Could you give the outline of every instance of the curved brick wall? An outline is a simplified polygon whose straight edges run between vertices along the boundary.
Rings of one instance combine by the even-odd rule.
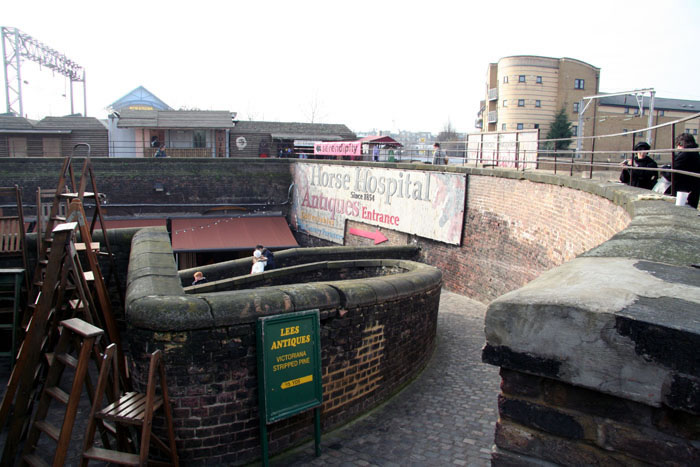
[[[543,272],[566,262],[606,241],[629,225],[631,217],[626,208],[615,203],[612,196],[594,182],[551,175],[477,169],[468,169],[467,196],[462,246],[458,247],[424,239],[417,239],[416,244],[421,247],[421,260],[442,270],[445,288],[486,303],[533,280]]]
[[[316,308],[320,309],[323,389],[322,426],[326,429],[348,421],[384,401],[417,375],[430,358],[434,346],[442,274],[436,268],[406,260],[388,259],[325,261],[266,272],[254,277],[255,284],[238,278],[240,290],[235,290],[224,280],[195,287],[198,291],[221,290],[224,284],[229,291],[185,294],[174,261],[168,235],[164,229],[152,228],[139,231],[133,238],[129,267],[127,301],[128,325],[127,339],[135,367],[133,373],[136,387],[143,386],[146,370],[147,354],[159,347],[164,350],[179,453],[181,461],[212,464],[238,464],[254,460],[260,455],[256,362],[255,324],[258,317]],[[313,426],[310,411],[269,426],[271,453],[277,453],[309,436]],[[307,278],[316,275],[324,282],[271,285],[285,281],[284,276],[302,277],[302,269]],[[415,255],[416,247],[386,248],[384,254]],[[338,248],[312,249],[309,258],[318,259],[326,249],[330,256],[340,253]],[[297,252],[298,261],[305,262],[303,255]],[[362,249],[347,249],[348,255]],[[374,256],[383,254],[376,248]]]

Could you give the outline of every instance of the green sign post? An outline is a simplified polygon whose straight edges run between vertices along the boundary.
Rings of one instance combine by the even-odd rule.
[[[320,343],[320,324],[319,309],[260,318],[256,327],[257,341],[258,385],[260,412],[260,424],[263,464],[268,466],[268,450],[267,425],[274,422],[313,408],[315,409],[315,433],[316,455],[320,457],[320,409],[322,402],[321,360]]]

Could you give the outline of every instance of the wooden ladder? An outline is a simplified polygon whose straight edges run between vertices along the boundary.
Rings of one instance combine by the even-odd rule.
[[[35,310],[28,324],[24,338],[19,350],[16,364],[10,376],[7,387],[0,406],[0,429],[9,421],[9,430],[0,461],[0,465],[11,465],[20,442],[24,436],[31,415],[36,392],[41,382],[48,362],[47,356],[56,345],[58,340],[58,323],[62,320],[79,316],[86,322],[95,325],[98,317],[95,306],[84,277],[84,273],[77,257],[74,241],[78,224],[74,222],[59,225],[54,229],[52,244]]]
[[[38,286],[45,271],[46,259],[52,241],[51,236],[53,228],[59,223],[65,223],[67,217],[61,212],[70,201],[79,200],[82,204],[84,199],[93,199],[95,207],[88,231],[92,235],[98,222],[102,230],[104,244],[107,251],[105,253],[110,263],[109,273],[107,277],[106,286],[108,286],[112,277],[115,281],[121,303],[124,304],[124,295],[119,278],[116,264],[105,225],[100,194],[97,190],[96,180],[92,166],[90,155],[90,145],[83,143],[74,145],[73,154],[76,148],[83,146],[87,147],[88,154],[84,161],[78,184],[76,180],[72,162],[73,155],[66,157],[62,165],[56,190],[52,192],[38,191],[37,196],[37,210],[41,211],[44,199],[46,199],[48,194],[53,194],[52,205],[48,216],[44,219],[43,213],[37,216],[38,233],[37,242],[38,261],[34,273],[34,278],[30,295],[30,304],[23,319],[23,326],[27,323],[33,310],[32,304],[39,292]],[[92,191],[86,191],[89,180]]]
[[[36,446],[42,432],[47,435],[57,443],[52,459],[52,466],[59,467],[64,465],[82,392],[82,388],[86,381],[86,377],[89,361],[92,355],[96,350],[96,341],[103,335],[103,330],[92,325],[78,318],[61,321],[62,332],[54,353],[50,358],[49,369],[35,416],[29,430],[22,454],[22,461],[33,466],[41,466],[48,465],[36,452]],[[46,420],[52,400],[66,406],[62,427],[54,426]],[[72,382],[70,395],[59,387],[64,370],[68,366],[76,371]],[[72,354],[77,353],[77,358]]]
[[[107,380],[102,375],[110,372],[105,364],[101,369],[84,441],[83,454],[81,458],[81,466],[87,466],[90,459],[123,465],[142,466],[154,464],[180,466],[176,449],[173,423],[161,351],[157,350],[151,355],[146,393],[127,392],[112,403],[101,409],[103,396],[107,386]],[[101,448],[93,446],[95,431],[97,423],[112,422],[117,426],[116,433],[120,432],[119,427],[126,425],[140,428],[140,448],[138,454],[132,453],[122,439],[117,440],[117,449]],[[152,421],[154,413],[159,409],[163,410],[167,427],[168,444],[152,433]],[[161,462],[149,458],[149,450],[151,442],[156,446],[168,457],[169,461]],[[156,395],[156,377],[160,380],[161,395]],[[113,388],[113,393],[116,394],[118,388]]]

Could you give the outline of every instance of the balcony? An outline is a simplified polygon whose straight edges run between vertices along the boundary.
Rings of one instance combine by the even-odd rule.
[[[498,99],[498,88],[491,88],[489,89],[488,90],[488,99],[489,101],[493,101]]]
[[[497,116],[497,111],[490,111],[488,114],[488,123],[495,123],[498,121]]]

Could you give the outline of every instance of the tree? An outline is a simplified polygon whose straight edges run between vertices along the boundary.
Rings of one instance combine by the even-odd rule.
[[[555,142],[548,142],[548,146],[551,148],[556,142],[556,149],[567,149],[571,143],[571,140],[566,138],[570,138],[573,134],[571,127],[571,124],[568,120],[564,106],[555,117],[552,123],[549,131],[545,139],[562,139]]]
[[[443,129],[438,135],[436,139],[437,141],[441,142],[454,141],[458,139],[458,135],[456,131],[450,122],[449,118]]]

